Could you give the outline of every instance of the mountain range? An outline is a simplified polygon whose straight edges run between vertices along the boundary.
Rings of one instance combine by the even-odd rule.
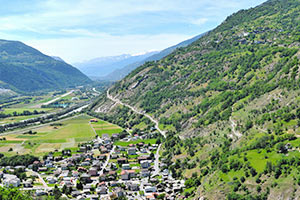
[[[109,91],[110,95],[129,105],[151,116],[159,121],[159,127],[167,132],[167,137],[162,147],[162,159],[175,178],[185,178],[186,189],[182,192],[185,199],[280,199],[300,199],[300,171],[299,167],[300,129],[300,78],[299,74],[300,60],[300,0],[270,0],[256,7],[246,10],[242,10],[229,16],[223,23],[186,47],[177,49],[162,59],[145,63],[134,70],[122,80],[115,83]],[[128,128],[137,128],[143,126],[135,124],[134,119],[128,118],[130,111],[103,96],[98,99],[97,105],[93,106],[96,115],[102,118],[116,123],[121,122]]]
[[[178,48],[187,46],[201,37],[206,34],[201,34],[189,39],[184,41],[178,44],[158,52],[156,51],[146,53],[139,55],[135,55],[125,54],[118,56],[102,57],[90,60],[85,62],[79,63],[74,63],[74,66],[78,67],[82,71],[87,75],[92,78],[96,80],[113,81],[117,81],[122,79],[132,71],[147,62],[159,60],[168,55]]]
[[[152,51],[154,52],[148,52],[143,54],[137,55],[124,54],[117,56],[113,56],[96,58],[94,59],[79,63],[74,63],[73,65],[79,69],[88,76],[96,79],[99,78],[101,79],[111,73],[115,70],[120,69],[127,65],[137,62],[141,61],[150,56],[158,52]]]
[[[0,40],[0,87],[3,88],[11,89],[17,92],[33,92],[41,90],[46,90],[61,89],[69,87],[73,87],[86,84],[91,83],[91,80],[77,69],[70,65],[62,61],[57,60],[49,56],[43,54],[37,50],[18,41]]]

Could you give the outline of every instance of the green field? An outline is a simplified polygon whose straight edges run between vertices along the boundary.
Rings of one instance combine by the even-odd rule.
[[[146,144],[149,144],[150,142],[151,145],[156,143],[156,139],[148,139],[142,140],[141,139],[137,140],[128,142],[119,141],[115,142],[115,145],[120,146],[128,146],[130,144],[137,144],[143,142]]]
[[[48,125],[41,128],[31,130],[38,133],[32,135],[26,134],[15,134],[3,136],[7,140],[0,140],[0,152],[11,155],[11,154],[16,153],[22,154],[29,153],[37,155],[43,155],[44,153],[56,150],[60,150],[66,148],[70,148],[77,147],[78,143],[92,140],[95,136],[94,132],[89,124],[90,117],[86,115],[82,115],[75,118],[67,120],[62,122],[63,126],[56,126],[58,127]],[[11,147],[14,150],[8,152]]]
[[[52,110],[54,109],[46,108],[5,108],[3,112],[3,113],[8,114],[13,114],[15,112],[20,113],[24,113],[22,112],[27,111],[34,112],[34,110],[38,111],[39,112],[43,111],[47,112]]]
[[[113,134],[122,132],[123,130],[122,128],[116,125],[100,120],[101,121],[91,123],[91,124],[95,130],[95,131],[100,137],[104,134],[108,134],[110,136]]]

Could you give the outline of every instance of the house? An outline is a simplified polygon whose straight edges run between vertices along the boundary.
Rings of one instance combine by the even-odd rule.
[[[98,120],[96,119],[90,119],[90,122],[98,122]]]
[[[101,194],[107,194],[107,188],[104,186],[96,188],[96,193]]]
[[[47,180],[49,184],[55,184],[57,181],[57,179],[52,176],[48,176],[47,178],[46,176],[46,180]]]
[[[97,195],[90,195],[89,198],[91,200],[98,200],[99,198],[99,196]]]
[[[9,186],[18,187],[20,186],[20,180],[17,176],[9,174],[3,174],[3,185],[6,187],[11,187]]]
[[[132,148],[129,148],[128,151],[128,155],[136,155],[136,150],[133,146]]]
[[[130,170],[131,168],[129,164],[122,164],[122,169],[125,170]]]
[[[38,170],[40,172],[44,172],[48,170],[47,167],[39,167]]]
[[[127,185],[128,189],[128,190],[133,191],[139,191],[139,184],[136,182],[132,182]]]
[[[125,170],[121,171],[121,179],[124,180],[130,180],[128,179],[132,178],[136,176],[135,171],[136,170]]]
[[[79,152],[86,152],[87,148],[85,146],[81,146],[79,149]]]
[[[150,175],[150,171],[146,169],[142,169],[144,170],[141,170],[140,175],[141,173],[141,177],[149,177]]]
[[[90,175],[89,175],[85,173],[81,175],[80,180],[86,183],[91,183],[92,181]]]
[[[47,192],[43,190],[36,190],[35,195],[38,196],[42,196],[47,195]]]
[[[150,164],[151,162],[147,160],[144,160],[140,162],[142,168],[146,169],[150,167],[152,165]]]
[[[32,179],[29,179],[23,182],[23,186],[26,188],[30,188],[34,186],[31,184],[33,183]]]
[[[101,153],[108,153],[109,152],[107,148],[103,146],[100,146],[100,149]]]
[[[118,158],[117,161],[118,164],[123,164],[127,162],[127,159],[123,157],[122,158]]]
[[[78,176],[79,178],[79,172],[74,170],[73,172],[72,170],[72,176],[77,178]]]
[[[152,195],[147,195],[146,198],[146,200],[155,200],[155,199],[154,195],[150,194]]]
[[[76,190],[77,191],[72,191],[71,194],[71,196],[75,198],[76,197],[80,195],[82,193],[80,191]]]
[[[115,189],[115,193],[118,198],[125,196],[124,195],[124,190],[123,192],[122,188],[119,188],[119,187]]]
[[[145,189],[145,193],[153,193],[157,191],[157,188],[154,186],[146,186]]]
[[[129,174],[126,170],[122,170],[124,171],[121,171],[120,175],[121,173],[121,179],[124,180],[129,180],[130,179]]]
[[[91,169],[90,167],[88,174],[92,176],[97,176],[98,174],[98,169],[94,167],[92,167]]]

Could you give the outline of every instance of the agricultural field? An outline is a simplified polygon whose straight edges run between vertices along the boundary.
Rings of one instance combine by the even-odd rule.
[[[116,125],[100,120],[97,122],[91,122],[91,125],[97,134],[98,135],[101,137],[104,134],[106,134],[110,136],[113,134],[122,132],[123,129],[120,127]]]
[[[62,150],[67,148],[72,149],[76,149],[79,143],[89,141],[95,138],[96,134],[100,136],[103,134],[113,135],[112,134],[121,132],[122,130],[119,126],[103,121],[94,122],[90,123],[91,117],[86,115],[80,115],[62,122],[55,123],[36,129],[32,129],[31,133],[12,134],[8,135],[0,136],[0,153],[7,155],[23,154],[27,154],[27,153],[36,155],[41,156],[48,152],[58,150]]]
[[[59,123],[46,126],[36,129],[32,129],[32,134],[27,133],[25,134],[15,134],[7,135],[0,137],[0,152],[6,154],[10,155],[19,154],[24,154],[28,153],[38,155],[42,155],[47,152],[69,148],[77,147],[78,143],[91,140],[96,136],[94,132],[89,124],[90,117],[86,115],[81,115],[71,119]],[[5,138],[5,140],[2,139]]]

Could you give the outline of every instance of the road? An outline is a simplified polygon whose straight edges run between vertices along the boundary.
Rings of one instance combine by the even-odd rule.
[[[40,174],[34,171],[30,170],[27,170],[30,172],[35,175],[39,177],[40,180],[44,187],[44,189],[50,189],[52,188],[48,187],[47,183],[46,183]]]
[[[162,134],[164,138],[166,138],[166,134],[164,130],[163,132],[159,127],[159,124],[157,120],[156,120],[151,116],[146,113],[139,111],[135,108],[127,104],[120,101],[120,100],[113,97],[109,94],[109,88],[107,91],[107,98],[108,98],[116,103],[123,105],[129,108],[136,113],[144,116],[151,120],[155,125],[155,128]]]
[[[43,105],[48,105],[55,102],[56,101],[60,99],[73,93],[75,91],[73,90],[70,91],[58,97],[47,102],[42,104]]]
[[[160,158],[159,152],[161,147],[161,143],[158,147],[158,148],[156,152],[154,166],[154,171],[153,176],[158,175],[160,170],[159,167],[159,156]]]
[[[92,90],[99,95],[102,94],[94,88]]]
[[[109,88],[107,91],[107,98],[108,98],[116,103],[123,105],[129,108],[136,113],[144,116],[151,120],[154,124],[155,122],[155,127],[161,134],[165,139],[166,137],[166,133],[159,128],[159,124],[158,121],[153,118],[149,115],[143,112],[138,111],[137,109],[131,106],[120,101],[120,100],[113,97],[109,94]],[[161,143],[158,148],[155,156],[154,169],[154,174],[152,175],[156,175],[159,174],[160,169],[159,168],[159,153],[161,145]]]
[[[116,146],[113,146],[112,150],[110,151],[107,157],[106,161],[103,166],[100,172],[99,171],[99,176],[101,176],[102,175],[104,170],[107,166],[109,162],[111,154],[114,152]]]

